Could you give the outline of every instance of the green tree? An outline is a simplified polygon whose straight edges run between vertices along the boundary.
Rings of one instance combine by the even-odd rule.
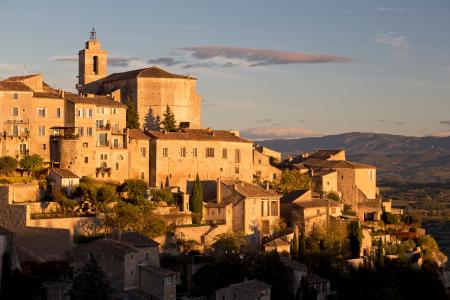
[[[339,201],[341,200],[339,195],[335,192],[330,192],[326,194],[327,198],[335,201]]]
[[[33,173],[38,172],[42,170],[44,165],[43,159],[39,156],[39,155],[35,154],[34,155],[28,156],[23,157],[20,162],[21,167],[32,176]]]
[[[124,182],[119,188],[120,192],[122,193],[126,193],[129,202],[135,204],[135,205],[144,203],[146,199],[147,189],[148,191],[148,185],[145,181],[138,179],[128,179],[124,181]]]
[[[18,164],[16,159],[10,156],[2,156],[4,157],[0,157],[0,175],[9,176],[17,169],[17,166]]]
[[[395,215],[389,212],[383,212],[381,216],[382,221],[386,224],[397,224],[399,222],[399,218]]]
[[[350,249],[352,256],[352,257],[357,258],[355,257],[360,257],[360,253],[362,242],[363,236],[359,221],[354,221],[349,224],[349,235]]]
[[[193,190],[192,195],[190,199],[190,210],[192,213],[192,222],[195,224],[200,224],[202,220],[203,216],[202,214],[203,210],[203,191],[201,183],[199,177],[198,173],[193,184]]]
[[[91,256],[89,260],[75,276],[73,280],[73,285],[71,293],[72,299],[77,300],[108,300],[112,291],[112,290],[104,272],[98,264],[94,257]]]
[[[431,235],[424,235],[418,238],[417,244],[421,249],[422,250],[424,255],[424,259],[429,260],[431,260],[436,253],[439,252],[439,248],[437,243]]]
[[[127,105],[126,116],[126,127],[132,129],[139,129],[140,127],[139,116],[135,106],[132,102],[130,98],[129,97],[125,103],[126,107]]]
[[[297,234],[295,231],[294,234],[292,241],[291,248],[291,257],[294,259],[298,259],[299,257],[299,243],[298,239]]]
[[[176,130],[176,122],[175,117],[172,111],[168,105],[167,104],[166,109],[163,115],[164,119],[161,123],[162,130],[163,129],[167,131],[172,131]]]
[[[312,189],[312,181],[310,177],[306,174],[302,174],[297,170],[284,170],[279,181],[276,186],[276,189],[280,192],[284,194],[288,193],[295,190],[308,189]]]
[[[226,254],[239,253],[240,251],[241,246],[244,245],[244,235],[240,232],[232,232],[228,233],[224,233],[220,234],[215,238],[214,249],[217,253],[222,254]]]
[[[166,202],[168,205],[172,205],[175,204],[175,200],[173,194],[169,189],[164,188],[162,189],[152,189],[150,192],[153,201],[157,202],[162,201]]]
[[[381,237],[380,238],[377,242],[377,260],[376,258],[377,265],[381,267],[384,266],[384,248],[383,243]]]
[[[300,232],[299,244],[298,255],[298,259],[303,262],[305,260],[306,254],[306,248],[305,233],[303,227]]]
[[[54,193],[53,200],[57,203],[59,204],[60,210],[63,214],[67,214],[67,213],[71,212],[76,203],[76,202],[67,198],[60,190],[56,190]]]

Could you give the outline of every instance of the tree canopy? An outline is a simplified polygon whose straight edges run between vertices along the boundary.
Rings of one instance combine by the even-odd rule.
[[[16,170],[18,163],[16,159],[10,156],[2,156],[4,157],[0,157],[0,175],[10,176],[8,175],[10,175]]]
[[[306,174],[302,174],[297,170],[284,170],[279,181],[276,186],[277,190],[282,193],[285,194],[295,190],[306,189],[312,189],[312,181],[310,177]]]
[[[135,204],[141,204],[146,201],[146,196],[148,188],[148,184],[144,181],[139,179],[128,179],[124,181],[124,182],[119,188],[120,192],[122,193],[126,193],[129,202]]]
[[[193,189],[192,194],[190,200],[190,210],[192,213],[192,220],[193,224],[200,224],[202,220],[203,216],[202,214],[203,210],[203,191],[201,183],[198,174],[197,175],[195,180],[193,183]]]
[[[31,175],[36,172],[38,172],[42,170],[44,165],[43,159],[38,155],[37,154],[33,154],[33,155],[23,157],[20,162],[21,167],[27,172]]]
[[[175,116],[169,106],[167,104],[166,109],[163,115],[164,118],[162,122],[161,121],[161,126],[164,130],[168,131],[172,131],[176,129],[176,123]]]
[[[132,102],[131,99],[128,99],[125,103],[126,107],[127,105],[126,116],[126,127],[132,129],[139,129],[140,125],[138,112],[137,111],[135,106]]]
[[[104,272],[101,268],[97,262],[94,257],[90,257],[90,259],[74,277],[72,291],[71,290],[72,299],[79,300],[108,300],[112,290]]]
[[[363,236],[359,221],[354,221],[349,224],[349,235],[350,249],[353,257],[355,258],[360,256],[360,252],[362,243]]]

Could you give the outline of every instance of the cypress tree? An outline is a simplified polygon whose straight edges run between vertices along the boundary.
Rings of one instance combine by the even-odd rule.
[[[166,106],[166,110],[163,115],[164,119],[161,123],[161,127],[165,130],[168,131],[172,131],[176,130],[176,122],[175,117],[172,111],[168,105]]]
[[[362,231],[360,226],[359,221],[354,221],[350,223],[349,227],[349,236],[350,248],[353,258],[360,257],[360,253],[363,235],[362,236]]]
[[[134,105],[129,98],[128,98],[125,104],[127,106],[126,115],[126,127],[132,129],[139,129],[140,125],[139,120],[139,116]]]
[[[190,201],[190,209],[192,213],[192,222],[195,224],[200,224],[202,219],[203,205],[203,192],[200,180],[198,174],[197,174],[196,178],[193,184],[193,192]]]
[[[305,236],[304,230],[302,227],[300,235],[299,244],[298,257],[300,261],[304,261],[304,260],[306,256],[305,252],[306,247]]]
[[[170,183],[169,176],[166,176],[165,186],[166,188],[170,187]]]
[[[298,259],[299,255],[298,248],[299,245],[298,244],[297,232],[294,232],[294,234],[291,246],[291,257],[294,259]]]
[[[383,243],[381,237],[380,238],[377,243],[378,248],[377,253],[377,263],[380,267],[384,266],[384,250]]]
[[[78,300],[79,299],[87,300],[102,299],[106,300],[109,299],[111,288],[105,274],[95,259],[92,256],[89,260],[76,275],[73,280],[73,285],[71,293],[72,295],[72,299]]]

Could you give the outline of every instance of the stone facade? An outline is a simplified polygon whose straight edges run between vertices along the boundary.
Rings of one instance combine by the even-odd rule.
[[[225,179],[236,179],[248,182],[252,182],[252,146],[251,142],[240,138],[229,131],[192,129],[187,131],[171,132],[150,131],[150,150],[152,154],[150,162],[150,186],[157,186],[164,185],[168,176],[171,186],[179,186],[182,191],[186,191],[190,182],[194,181],[198,173],[200,180],[215,180],[219,177]]]
[[[266,152],[260,152],[261,147],[259,148],[257,147],[253,149],[253,176],[256,181],[261,182],[273,182],[278,180],[281,176],[281,170],[271,164],[271,160],[273,156],[266,155],[268,148],[263,147]]]
[[[220,289],[216,291],[215,300],[231,300],[235,299],[248,300],[270,300],[271,286],[264,282],[256,279],[252,279],[254,280],[245,281],[241,283],[231,285],[227,287]]]

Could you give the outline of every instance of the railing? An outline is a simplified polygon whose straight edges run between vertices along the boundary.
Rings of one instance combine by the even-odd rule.
[[[78,134],[66,134],[62,135],[58,134],[52,134],[54,135],[50,135],[50,140],[53,141],[62,139],[67,140],[76,140],[80,139],[80,135]]]
[[[110,124],[105,124],[107,125],[97,125],[96,128],[98,130],[110,130],[111,128]]]
[[[104,142],[106,143],[100,143],[98,140],[96,146],[99,147],[106,147],[110,146],[110,142],[108,141]]]
[[[29,137],[30,134],[29,131],[23,132],[4,131],[3,133],[4,137]]]

